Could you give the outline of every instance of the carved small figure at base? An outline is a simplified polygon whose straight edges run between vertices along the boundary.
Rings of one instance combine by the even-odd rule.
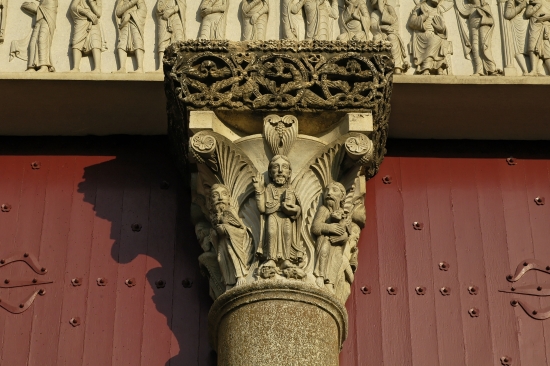
[[[263,246],[258,246],[257,255],[265,261],[260,267],[274,267],[279,266],[285,268],[296,267],[304,260],[304,251],[298,237],[299,234],[296,221],[301,213],[301,208],[296,196],[290,186],[290,179],[292,171],[289,159],[283,155],[276,155],[271,159],[268,170],[272,182],[265,186],[263,175],[259,173],[253,183],[256,193],[256,199],[259,212],[266,216],[266,228]]]
[[[412,52],[416,73],[426,75],[434,74],[441,75],[445,74],[450,67],[447,55],[452,53],[452,48],[451,44],[447,39],[447,28],[445,23],[443,14],[452,7],[452,3],[447,1],[435,0],[426,0],[419,3],[413,10],[410,15],[407,25],[413,31],[412,48]]]
[[[158,70],[162,69],[162,60],[164,52],[167,46],[175,42],[183,41],[186,39],[185,34],[185,29],[186,23],[185,19],[186,9],[186,4],[185,0],[158,0],[156,10],[156,12],[158,23],[157,29],[158,33],[157,45],[158,63]]]
[[[72,71],[80,72],[80,64],[82,56],[87,55],[91,53],[94,61],[94,72],[101,72],[101,53],[107,49],[100,20],[102,13],[102,0],[73,0],[69,8],[73,21],[73,31],[71,44],[74,62]]]
[[[244,284],[249,271],[252,248],[252,236],[235,209],[231,206],[229,189],[225,186],[221,184],[215,184],[211,187],[210,196],[210,220],[215,230],[213,239],[214,245],[218,250],[218,259],[225,284],[227,288]]]
[[[134,72],[144,72],[143,63],[144,51],[144,36],[145,24],[147,13],[147,8],[144,0],[118,0],[116,11],[116,15],[119,20],[119,31],[117,47],[117,52],[119,59],[120,66],[118,72],[126,73],[126,62],[128,54],[135,55],[137,63],[137,68]]]

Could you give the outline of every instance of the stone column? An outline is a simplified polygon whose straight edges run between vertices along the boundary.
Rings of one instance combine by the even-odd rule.
[[[350,293],[357,265],[359,235],[365,224],[365,181],[376,174],[385,152],[394,64],[389,43],[306,41],[301,42],[284,40],[266,42],[188,41],[170,46],[165,55],[166,90],[168,99],[169,134],[182,171],[191,178],[192,217],[199,243],[204,251],[199,258],[199,265],[209,280],[211,297],[215,300],[209,315],[209,335],[220,365],[338,365],[339,353],[347,334],[347,316],[344,305]]]

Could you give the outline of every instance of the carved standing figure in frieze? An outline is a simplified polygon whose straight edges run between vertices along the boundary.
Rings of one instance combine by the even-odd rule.
[[[128,54],[135,56],[137,63],[137,68],[134,72],[144,72],[143,63],[143,59],[145,51],[144,46],[144,34],[147,12],[147,8],[144,0],[118,0],[115,13],[119,21],[119,30],[117,48],[117,52],[119,59],[120,66],[118,72],[126,72],[126,62]]]
[[[301,0],[282,0],[281,8],[281,12],[283,33],[283,39],[289,39],[299,41],[304,39],[305,26],[303,16],[301,10],[297,7]]]
[[[186,22],[186,0],[158,0],[156,8],[156,13],[158,21],[157,28],[157,39],[158,69],[162,69],[162,60],[164,52],[167,46],[175,42],[184,41],[186,38],[185,30]]]
[[[527,47],[531,63],[532,70],[529,73],[529,75],[537,76],[539,72],[538,68],[539,60],[542,60],[547,69],[550,71],[550,4],[544,0],[531,0],[525,11],[525,17],[530,20],[527,33]]]
[[[292,170],[290,161],[285,155],[276,155],[270,160],[268,171],[271,182],[265,185],[263,174],[258,174],[254,180],[253,185],[255,189],[257,206],[260,213],[266,215],[265,224],[266,228],[263,246],[258,246],[257,253],[264,261],[261,268],[274,269],[277,265],[282,269],[298,266],[304,259],[304,250],[299,239],[299,233],[296,222],[301,213],[301,208],[294,191],[290,186],[290,181]]]
[[[334,21],[338,19],[339,14],[338,7],[338,0],[324,0],[319,6],[319,25],[315,37],[316,40],[326,40],[330,41],[334,40],[333,31],[333,27]]]
[[[243,29],[242,36],[243,40],[265,40],[266,38],[267,25],[269,10],[269,6],[267,0],[242,0],[242,6],[241,6],[243,18]]]
[[[38,6],[32,2],[24,2],[21,7],[29,13],[36,14],[36,20],[28,46],[28,58],[27,71],[50,72],[55,71],[52,61],[51,52],[51,47],[56,27],[56,23],[58,4],[58,0],[42,0]]]
[[[471,54],[474,70],[474,75],[495,75],[502,74],[502,71],[497,69],[492,52],[492,35],[495,22],[489,4],[486,0],[455,0],[455,4],[457,9],[457,18],[465,56],[468,60]]]
[[[509,22],[511,35],[510,39],[505,38],[504,41],[505,42],[504,47],[507,47],[509,51],[515,59],[520,67],[523,75],[527,75],[528,73],[524,55],[528,54],[526,47],[526,34],[529,21],[525,19],[524,15],[527,4],[527,0],[506,0],[504,6],[504,10],[502,15],[505,21]]]
[[[370,23],[370,17],[368,9],[365,2],[360,0],[345,0],[345,7],[340,16],[340,26],[343,32],[338,36],[338,40],[345,41],[349,41],[353,40],[358,41],[366,41],[369,39]]]
[[[79,72],[82,56],[87,55],[91,53],[94,63],[93,72],[101,72],[101,53],[107,49],[104,37],[102,26],[100,20],[102,13],[102,0],[73,0],[70,6],[70,13],[73,19],[73,30],[71,44],[73,56],[73,67],[71,71]]]
[[[227,10],[229,6],[229,0],[202,0],[200,7],[200,12],[202,19],[200,28],[199,39],[216,40],[220,40],[225,39]]]
[[[227,289],[244,284],[250,266],[252,243],[252,237],[235,209],[231,205],[229,188],[221,184],[214,184],[210,189],[210,208],[211,212],[210,219],[215,230],[215,234],[213,240],[218,250],[218,259],[223,278]]]
[[[337,3],[333,0],[299,0],[291,6],[291,12],[295,14],[301,14],[303,10],[305,18],[305,40],[332,40],[332,23],[331,19],[335,19],[338,14]]]
[[[407,71],[409,64],[405,61],[406,57],[406,51],[404,43],[399,33],[399,22],[398,15],[393,7],[389,5],[387,0],[372,0],[371,3],[373,11],[371,14],[371,18],[370,29],[373,35],[373,41],[386,40],[391,43],[391,50],[395,65],[394,70],[394,74],[400,74]]]
[[[5,36],[6,22],[7,16],[8,0],[0,0],[0,44],[4,43]]]
[[[411,52],[413,56],[414,65],[418,74],[428,75],[432,74],[443,75],[451,67],[447,55],[452,53],[451,43],[447,39],[447,27],[444,20],[443,14],[452,7],[452,3],[447,1],[435,0],[426,0],[420,2],[413,10],[410,15],[407,25],[413,32],[413,37],[411,47]]]

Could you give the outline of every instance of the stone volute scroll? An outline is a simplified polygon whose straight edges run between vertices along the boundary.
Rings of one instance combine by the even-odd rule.
[[[385,153],[393,75],[395,68],[392,55],[394,45],[387,41],[262,41],[232,42],[220,40],[190,40],[170,45],[165,52],[164,66],[169,120],[169,136],[181,168],[190,179],[189,186],[192,198],[191,216],[202,252],[198,264],[209,281],[209,292],[214,302],[209,315],[209,335],[220,365],[260,364],[265,365],[298,364],[337,365],[339,352],[347,334],[347,315],[344,305],[350,294],[358,265],[359,240],[366,218],[364,200],[367,180],[376,174]]]

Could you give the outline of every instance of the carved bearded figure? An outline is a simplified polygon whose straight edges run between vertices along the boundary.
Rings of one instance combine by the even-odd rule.
[[[550,70],[550,7],[546,0],[531,0],[525,11],[525,17],[529,19],[529,23],[527,33],[527,48],[529,55],[532,69],[529,75],[537,75],[539,59],[543,61],[546,67]]]
[[[298,265],[303,261],[304,251],[298,238],[297,220],[301,213],[301,208],[295,194],[289,186],[292,171],[289,159],[283,155],[276,155],[271,159],[268,170],[272,182],[265,186],[262,174],[258,174],[253,183],[256,193],[257,206],[260,213],[266,215],[266,228],[263,246],[258,246],[257,255],[266,260],[261,267],[275,268],[279,263],[282,269]]]
[[[159,70],[161,70],[163,53],[167,46],[173,43],[185,40],[185,23],[186,4],[185,0],[158,0],[156,11],[158,22],[157,32],[158,42],[157,51],[159,59]]]
[[[231,206],[229,189],[225,186],[221,184],[215,184],[211,187],[210,194],[210,219],[215,231],[213,242],[218,251],[218,260],[224,281],[227,288],[244,284],[250,266],[252,242],[252,238],[247,228],[243,223],[235,209]]]
[[[200,12],[202,19],[200,30],[199,39],[205,39],[216,40],[225,39],[226,21],[226,15],[229,4],[229,0],[202,0],[200,7]]]
[[[337,40],[346,41],[354,40],[359,41],[367,41],[369,37],[370,21],[370,17],[368,9],[365,2],[360,0],[345,0],[345,7],[340,17],[340,24],[342,31]]]
[[[102,0],[73,0],[70,6],[70,13],[73,19],[73,30],[71,46],[73,53],[73,60],[74,62],[72,71],[80,72],[80,64],[82,56],[91,53],[94,61],[94,72],[101,72],[101,52],[107,49],[104,39],[103,32],[100,21],[102,13]]]
[[[243,0],[242,3],[243,27],[243,40],[265,40],[266,38],[267,23],[268,19],[269,8],[267,0]]]
[[[38,71],[40,72],[55,71],[51,59],[51,46],[56,26],[56,21],[58,5],[58,0],[42,0],[38,6],[34,3],[30,3],[26,2],[22,4],[22,8],[32,13],[36,14],[36,21],[29,44],[28,50],[29,54],[27,67],[27,71]]]
[[[315,267],[314,274],[317,278],[316,282],[319,287],[324,287],[326,283],[330,289],[334,290],[334,285],[337,280],[339,267],[342,262],[344,244],[348,241],[348,235],[346,227],[344,223],[345,217],[343,206],[346,192],[342,184],[334,182],[328,185],[325,191],[324,198],[324,205],[320,207],[316,214],[311,228],[311,232],[316,238],[317,261]]]
[[[116,9],[116,15],[119,20],[119,34],[117,47],[117,51],[119,58],[120,65],[119,72],[126,72],[126,60],[128,54],[134,54],[136,58],[137,64],[136,72],[143,72],[144,40],[145,23],[147,14],[147,8],[144,0],[119,0]]]
[[[373,11],[371,14],[371,23],[370,28],[374,38],[374,41],[383,40],[388,40],[391,44],[391,51],[395,64],[394,70],[395,74],[400,74],[408,69],[409,65],[405,62],[406,52],[405,46],[403,41],[399,34],[399,29],[398,16],[394,8],[386,2],[388,0],[372,0],[371,4],[372,4]]]
[[[434,73],[441,75],[444,74],[444,70],[449,67],[446,56],[448,53],[452,53],[450,44],[447,40],[447,28],[444,21],[443,14],[445,10],[440,5],[440,0],[426,0],[417,5],[412,11],[408,21],[408,27],[413,31],[412,52],[416,73],[428,75]]]

